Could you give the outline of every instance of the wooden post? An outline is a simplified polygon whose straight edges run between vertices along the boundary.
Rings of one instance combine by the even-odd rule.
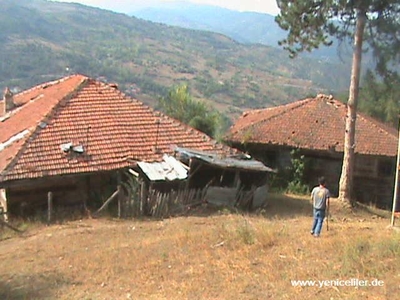
[[[121,218],[122,214],[122,190],[121,185],[118,185],[118,218]]]
[[[129,185],[128,184],[129,188],[127,191],[126,200],[126,210],[125,217],[130,218],[132,215],[132,201],[131,203],[132,197],[132,187]]]
[[[223,169],[222,172],[222,174],[221,174],[219,182],[220,184],[221,185],[225,175],[226,169]]]
[[[235,207],[237,205],[241,190],[240,187],[241,183],[240,182],[240,171],[238,170],[236,170],[234,179],[233,186],[236,190],[236,196],[233,200],[232,198],[231,200],[233,203],[232,207]]]
[[[90,193],[91,187],[90,182],[90,178],[91,177],[87,176],[85,178],[85,194],[83,200],[83,206],[84,212],[90,219],[91,217],[91,213],[89,209],[88,210],[87,202],[90,197]]]
[[[238,170],[236,170],[234,180],[233,186],[237,188],[238,190],[240,186],[240,171]]]
[[[47,219],[47,223],[50,224],[52,219],[53,202],[53,194],[50,190],[48,193],[47,201],[48,199],[48,210]]]
[[[118,218],[121,218],[122,208],[122,195],[121,190],[122,192],[121,181],[121,174],[119,171],[117,174],[117,178],[118,188],[117,186],[118,194]]]
[[[394,226],[395,222],[395,217],[396,207],[398,199],[399,188],[398,183],[399,183],[399,179],[400,159],[400,119],[399,121],[399,126],[398,130],[399,132],[398,149],[396,167],[396,171],[395,180],[394,191],[393,200],[392,211],[391,222],[391,226]]]
[[[140,200],[141,205],[140,207],[140,211],[141,215],[146,215],[148,212],[148,203],[147,199],[148,195],[148,186],[145,180],[146,179],[142,179],[140,187],[141,191]]]
[[[110,202],[118,195],[119,191],[119,189],[117,189],[103,204],[94,214],[95,215],[99,213],[106,207],[107,207]]]
[[[188,175],[186,179],[186,183],[185,188],[186,190],[189,189],[190,183],[190,179],[192,175],[191,172],[192,174],[192,158],[190,158],[189,161],[189,166],[188,164],[189,169],[188,171]]]

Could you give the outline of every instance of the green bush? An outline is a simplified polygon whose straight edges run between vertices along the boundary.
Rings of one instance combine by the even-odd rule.
[[[304,195],[309,193],[309,188],[304,182],[304,174],[306,166],[306,160],[304,156],[305,155],[301,155],[299,149],[291,150],[291,169],[290,167],[291,180],[288,182],[287,191],[291,193],[296,194]]]
[[[305,195],[309,193],[309,187],[306,185],[298,181],[291,182],[290,181],[287,188],[287,192],[294,194],[301,195]]]

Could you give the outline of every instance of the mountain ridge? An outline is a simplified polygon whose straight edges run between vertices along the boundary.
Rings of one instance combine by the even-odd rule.
[[[250,44],[261,44],[274,47],[279,47],[278,42],[286,37],[287,32],[280,28],[276,22],[274,16],[266,13],[254,12],[242,12],[216,6],[190,3],[184,2],[171,2],[157,7],[151,6],[133,11],[129,14],[145,20],[186,28],[200,30],[206,30],[226,35],[241,43]],[[334,41],[335,46],[327,47],[323,47],[312,52],[300,54],[319,59],[325,59],[334,63],[341,63],[340,59],[336,53],[338,41]],[[343,52],[345,47],[339,47]]]
[[[41,0],[26,1],[22,0],[12,1],[4,0],[0,10],[3,17],[0,22],[3,43],[0,53],[0,86],[10,86],[15,88],[24,89],[47,80],[51,80],[73,73],[80,73],[92,77],[118,82],[122,90],[135,97],[154,106],[158,97],[163,96],[172,85],[188,83],[191,92],[196,99],[201,99],[230,115],[237,114],[246,109],[265,107],[293,101],[318,92],[329,92],[342,89],[347,86],[347,69],[340,69],[323,61],[304,58],[289,61],[287,53],[282,50],[261,45],[244,45],[227,36],[216,33],[175,27],[142,20],[137,18],[79,4],[52,2]]]

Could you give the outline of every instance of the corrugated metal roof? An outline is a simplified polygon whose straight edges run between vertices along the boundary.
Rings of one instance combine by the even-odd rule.
[[[178,161],[172,156],[164,155],[163,157],[163,161],[161,162],[145,163],[147,162],[138,162],[138,165],[141,169],[151,181],[167,181],[182,180],[187,178],[188,174],[187,170],[182,163]]]
[[[250,171],[269,172],[277,172],[274,170],[266,166],[261,162],[253,159],[248,155],[244,154],[227,157],[220,157],[215,154],[183,148],[177,147],[174,151],[193,159],[194,158],[213,165],[223,168],[228,168],[246,170]]]

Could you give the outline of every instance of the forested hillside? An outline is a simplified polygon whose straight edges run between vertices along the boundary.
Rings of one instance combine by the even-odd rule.
[[[132,15],[145,20],[192,29],[204,30],[221,33],[230,37],[239,42],[249,44],[254,44],[258,43],[277,47],[279,40],[285,37],[286,33],[275,23],[274,16],[262,13],[250,12],[241,12],[215,6],[205,5],[186,2],[167,2],[163,5],[159,5],[156,7],[149,7],[140,9],[132,12]]]
[[[286,37],[287,32],[280,28],[275,21],[275,17],[266,13],[250,12],[240,12],[220,7],[186,2],[167,2],[162,5],[152,6],[132,11],[132,15],[145,20],[192,29],[204,30],[223,34],[239,42],[246,44],[261,44],[274,47],[279,48],[278,42]],[[345,68],[351,65],[352,41],[347,41],[340,43],[335,38],[331,47],[323,46],[315,50],[310,53],[306,52],[300,55],[306,56],[337,64],[337,68]],[[371,57],[368,56],[364,58],[364,64],[371,65]]]
[[[133,11],[132,15],[146,20],[193,29],[205,30],[224,34],[237,41],[247,44],[262,44],[275,47],[279,47],[277,42],[286,38],[287,33],[279,27],[272,15],[261,13],[235,11],[219,7],[185,2],[168,2],[161,5],[151,6]],[[383,121],[394,125],[398,125],[398,112],[400,108],[399,91],[399,78],[394,75],[387,77],[383,80],[381,76],[374,76],[375,61],[370,51],[363,53],[362,68],[363,78],[359,110]],[[307,57],[336,64],[335,69],[347,69],[350,74],[350,68],[352,57],[352,40],[345,40],[340,43],[334,38],[331,47],[323,46],[309,53],[307,52],[298,54],[302,57]],[[347,103],[348,92],[344,91],[334,95]],[[398,66],[394,65],[394,69],[399,71]],[[336,85],[334,80],[332,86]],[[368,46],[364,49],[372,48]]]
[[[344,89],[348,86],[349,74],[347,70],[325,62],[303,58],[295,60],[288,59],[287,53],[281,50],[261,45],[243,45],[223,35],[168,26],[145,21],[125,15],[75,4],[51,2],[43,0],[1,0],[0,36],[2,43],[0,51],[0,87],[10,86],[15,89],[24,89],[38,83],[60,77],[72,73],[82,73],[89,76],[119,83],[121,89],[145,101],[165,95],[170,86],[184,82],[188,84],[191,94],[196,98],[205,100],[231,115],[239,112],[244,109],[270,106],[299,99],[307,95]]]

